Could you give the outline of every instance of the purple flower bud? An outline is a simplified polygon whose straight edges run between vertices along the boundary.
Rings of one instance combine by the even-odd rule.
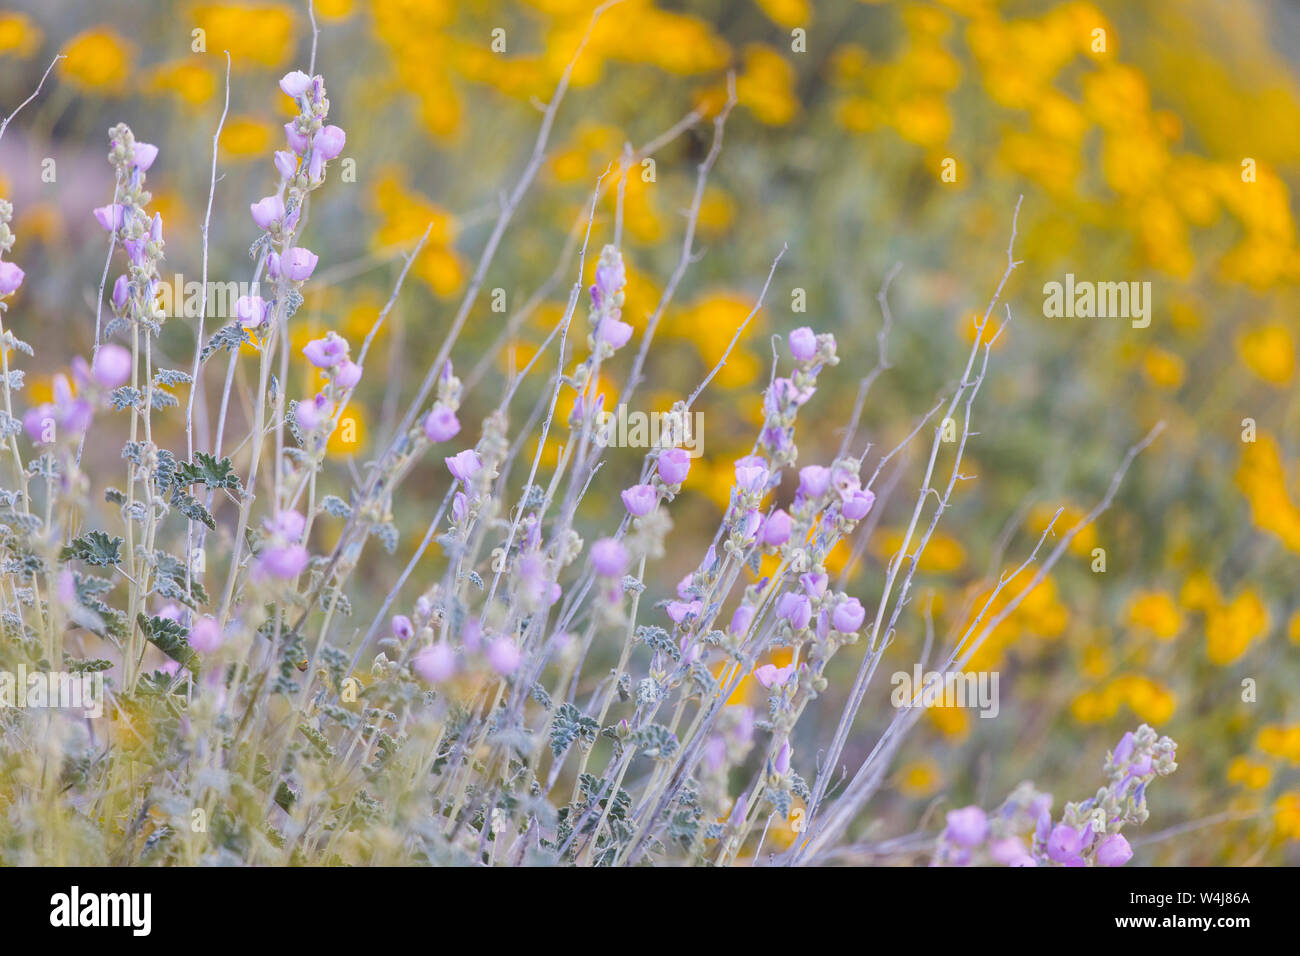
[[[252,296],[246,295],[238,298],[234,304],[234,315],[245,329],[254,329],[261,325],[267,317],[268,303],[259,296]]]
[[[433,684],[444,683],[455,675],[456,663],[454,651],[443,642],[423,648],[415,654],[412,660],[412,668],[417,675],[427,682]]]
[[[649,513],[656,506],[657,494],[653,486],[649,484],[638,484],[621,491],[621,498],[628,512],[635,517],[642,517]]]
[[[743,634],[749,627],[755,614],[755,609],[747,603],[741,603],[734,612],[729,627],[730,633],[734,635]]]
[[[1128,761],[1133,754],[1136,744],[1136,740],[1133,732],[1126,732],[1116,746],[1113,753],[1114,762],[1117,764],[1122,764]]]
[[[134,147],[133,165],[142,172],[146,172],[150,169],[157,157],[159,151],[157,145],[136,141]]]
[[[279,85],[282,91],[292,99],[297,100],[313,88],[314,78],[304,72],[295,70],[285,74],[280,80]]]
[[[112,291],[112,303],[115,309],[120,312],[124,309],[129,299],[130,283],[127,275],[123,274],[116,279]]]
[[[195,621],[188,635],[188,644],[194,650],[200,653],[207,654],[215,652],[224,642],[224,637],[216,620],[210,616],[202,616]]]
[[[807,498],[818,498],[825,494],[830,484],[830,470],[822,466],[811,465],[801,469],[800,474],[799,490]]]
[[[404,642],[410,639],[414,634],[414,627],[409,617],[400,614],[394,616],[391,621],[391,627],[393,635],[399,640]]]
[[[453,497],[452,508],[453,519],[459,524],[464,524],[467,520],[469,516],[469,508],[467,496],[463,492],[457,491]]]
[[[987,837],[989,828],[985,812],[978,806],[973,805],[948,812],[946,816],[945,838],[951,843],[966,847],[974,847],[982,844]]]
[[[324,338],[310,341],[303,348],[303,353],[312,364],[319,368],[331,368],[346,360],[349,352],[349,346],[346,339],[329,330]]]
[[[804,588],[810,599],[816,599],[821,597],[825,592],[828,582],[828,577],[825,573],[817,574],[809,572],[800,576],[800,584]]]
[[[785,592],[778,600],[776,606],[777,616],[787,621],[794,630],[800,630],[806,627],[811,619],[811,604],[806,595],[792,592]]]
[[[791,750],[788,740],[782,743],[774,762],[774,769],[777,774],[784,777],[790,770]]]
[[[815,357],[817,350],[816,334],[808,327],[801,327],[790,333],[789,343],[793,357],[798,361],[805,362],[809,361]]]
[[[453,477],[467,484],[482,468],[481,460],[474,450],[465,450],[454,456],[445,458],[445,462]]]
[[[293,152],[300,155],[306,152],[310,144],[309,138],[305,135],[298,131],[296,121],[290,120],[284,127],[289,145]]]
[[[113,389],[123,384],[130,378],[133,364],[131,352],[122,346],[110,343],[101,346],[92,361],[92,373],[96,382],[105,389]]]
[[[285,206],[282,198],[277,195],[270,195],[250,205],[251,215],[258,227],[263,230],[269,230],[283,219],[285,214]]]
[[[1049,858],[1058,863],[1066,863],[1077,857],[1084,844],[1083,835],[1077,830],[1061,822],[1053,827],[1047,841],[1047,850]]]
[[[612,538],[604,538],[594,543],[591,552],[592,563],[598,575],[611,578],[622,576],[626,570],[628,559],[627,551],[621,543]]]
[[[151,223],[149,237],[150,241],[157,243],[162,242],[163,238],[163,221],[160,213],[156,212]]]
[[[728,824],[733,827],[739,827],[743,824],[748,812],[748,794],[746,792],[737,797],[729,814],[728,820]],[[725,758],[725,742],[723,758]]]
[[[346,142],[345,132],[339,127],[334,125],[324,127],[315,134],[312,146],[314,156],[319,155],[324,161],[332,160],[341,154]]]
[[[503,635],[493,640],[489,645],[486,651],[486,658],[492,669],[502,676],[508,676],[517,669],[521,661],[521,654],[513,640]]]
[[[12,262],[0,262],[0,295],[9,295],[15,292],[22,284],[25,274],[24,270]]]
[[[1122,866],[1132,858],[1133,852],[1129,843],[1122,834],[1116,833],[1106,837],[1101,841],[1096,850],[1096,860],[1099,865],[1107,867]]]
[[[125,219],[126,207],[121,204],[111,204],[93,209],[94,216],[99,224],[106,230],[111,232],[121,229]]]
[[[449,440],[459,433],[461,427],[456,415],[448,406],[439,404],[434,407],[426,418],[423,425],[424,431],[428,439],[432,442],[437,443]]]
[[[851,493],[842,501],[841,508],[844,517],[854,521],[862,519],[869,513],[875,502],[876,498],[875,494],[868,490],[859,490]]]
[[[778,667],[772,664],[765,664],[755,669],[753,673],[757,681],[764,687],[770,689],[775,686],[783,686],[794,672],[795,664],[792,662],[782,667]]]
[[[834,610],[832,618],[832,626],[838,633],[855,633],[861,626],[865,617],[865,609],[857,598],[851,597],[837,605]]]
[[[318,256],[307,249],[302,247],[295,247],[280,258],[280,267],[288,278],[293,281],[304,281],[311,276],[318,262]]]
[[[285,150],[277,150],[274,155],[274,164],[283,181],[291,180],[296,174],[298,166],[298,158],[295,153]]]
[[[680,485],[688,475],[691,465],[690,454],[683,449],[679,448],[671,448],[660,452],[657,463],[657,470],[662,481],[668,485]]]
[[[335,367],[334,379],[335,384],[344,389],[349,390],[354,389],[362,378],[363,368],[349,359],[345,359]]]
[[[773,547],[777,547],[788,541],[792,532],[793,522],[788,513],[778,508],[769,515],[763,524],[762,533],[764,543]]]

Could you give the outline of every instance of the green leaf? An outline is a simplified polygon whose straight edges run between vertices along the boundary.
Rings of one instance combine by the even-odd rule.
[[[202,452],[196,454],[194,462],[182,463],[177,470],[177,481],[186,486],[201,483],[212,489],[237,489],[241,486],[239,478],[235,471],[231,459],[225,458],[218,460],[213,456]]]
[[[79,560],[92,565],[107,567],[115,566],[121,559],[120,548],[124,541],[122,537],[111,537],[100,531],[92,531],[73,540],[70,545],[62,549],[60,556],[61,561]]]

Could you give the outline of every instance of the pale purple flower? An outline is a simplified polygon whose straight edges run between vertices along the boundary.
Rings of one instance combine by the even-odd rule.
[[[1080,852],[1084,846],[1084,837],[1077,829],[1062,823],[1056,825],[1051,831],[1047,841],[1047,852],[1050,859],[1059,863],[1068,863],[1078,858]]]
[[[188,635],[188,644],[194,650],[200,653],[207,654],[215,652],[224,642],[224,636],[217,621],[212,616],[202,616],[195,621]]]
[[[728,630],[734,635],[743,634],[749,627],[755,614],[755,608],[747,603],[741,603],[734,612]]]
[[[339,126],[329,125],[324,127],[316,133],[312,144],[313,156],[319,155],[323,160],[332,160],[341,154],[346,142],[346,134]]]
[[[300,155],[306,152],[310,144],[309,138],[297,129],[297,124],[295,120],[290,120],[284,127],[290,148],[296,153]]]
[[[266,320],[268,307],[268,303],[259,296],[244,295],[238,298],[234,304],[234,314],[244,328],[249,329],[257,328]]]
[[[355,388],[362,378],[363,368],[349,359],[345,359],[335,367],[334,379],[335,384],[344,389],[350,390]]]
[[[701,611],[703,606],[701,601],[693,600],[688,602],[680,601],[669,601],[666,606],[666,611],[669,617],[677,624],[681,624],[687,616],[697,616]]]
[[[299,427],[306,432],[314,432],[329,414],[327,411],[328,405],[323,395],[318,395],[313,399],[298,402],[294,407],[293,411],[294,417]]]
[[[315,78],[303,72],[295,70],[285,74],[280,80],[279,85],[282,91],[291,98],[297,100],[313,87]]]
[[[111,232],[121,229],[125,220],[126,208],[123,204],[114,204],[95,208],[93,212],[96,220],[104,229]]]
[[[439,404],[434,407],[426,418],[423,425],[425,434],[431,442],[437,443],[449,440],[459,433],[461,426],[454,411],[446,405]]]
[[[680,485],[688,475],[691,465],[690,454],[683,449],[679,448],[670,448],[660,453],[656,466],[660,477],[666,485]]]
[[[324,369],[333,367],[346,360],[349,352],[349,346],[346,340],[331,330],[323,338],[310,341],[303,348],[303,353],[314,366]]]
[[[455,653],[446,643],[439,643],[423,648],[415,654],[412,660],[412,668],[419,677],[431,684],[438,684],[446,682],[454,676],[456,669]]]
[[[512,639],[503,635],[495,639],[488,645],[485,656],[492,669],[502,676],[508,676],[517,669],[521,661],[521,653]]]
[[[119,345],[110,343],[101,346],[92,361],[92,373],[96,382],[103,388],[112,389],[124,384],[130,377],[133,365],[132,352]]]
[[[657,494],[653,486],[649,484],[638,484],[621,491],[621,498],[628,512],[635,517],[641,517],[651,512],[656,504]]]
[[[310,555],[307,549],[299,543],[281,546],[274,546],[264,549],[259,556],[259,565],[262,571],[270,577],[282,580],[293,580],[303,572],[310,560]]]
[[[1023,842],[1017,837],[1007,837],[990,841],[989,846],[989,853],[994,862],[1005,865],[1014,865],[1023,857],[1028,855]]]
[[[286,277],[293,281],[304,281],[311,276],[318,262],[318,256],[303,247],[296,247],[289,250],[284,256],[280,257],[279,265]]]
[[[294,177],[297,171],[298,163],[298,156],[291,151],[283,150],[277,150],[274,155],[274,164],[282,179],[286,181]]]
[[[794,630],[800,630],[806,627],[811,619],[811,603],[806,595],[792,592],[786,592],[777,600],[776,611],[778,617],[787,621]]]
[[[775,686],[783,686],[794,672],[795,666],[792,662],[782,667],[778,667],[772,664],[765,664],[755,669],[753,673],[757,681],[764,687],[770,689]]]
[[[599,331],[599,340],[608,345],[615,351],[627,344],[634,332],[634,327],[630,324],[614,318],[608,317],[601,323]]]
[[[810,465],[800,470],[799,490],[807,498],[818,498],[826,493],[830,484],[830,470],[824,466]]]
[[[391,621],[391,629],[394,637],[403,642],[409,640],[415,633],[413,624],[408,616],[399,614],[394,616]]]
[[[306,528],[306,518],[299,512],[292,509],[278,512],[274,519],[266,522],[266,526],[269,532],[291,542],[301,541]]]
[[[146,172],[150,169],[157,157],[159,151],[157,145],[136,141],[134,145],[133,165],[142,172]]]
[[[788,541],[792,533],[793,521],[789,514],[778,508],[769,515],[763,524],[762,533],[764,543],[773,547],[777,547]]]
[[[876,498],[875,494],[869,490],[859,490],[851,493],[842,501],[841,508],[844,517],[855,521],[863,518],[869,513],[875,502]]]
[[[482,467],[482,463],[476,452],[472,449],[463,451],[455,456],[445,458],[445,462],[453,477],[464,483],[470,482]]]
[[[836,606],[833,613],[831,622],[834,629],[841,633],[855,633],[861,626],[865,617],[865,609],[857,598],[850,597]]]
[[[769,471],[764,465],[754,462],[751,456],[736,463],[734,470],[737,487],[743,492],[755,494],[764,491],[769,475]]]
[[[265,231],[270,229],[284,218],[285,212],[285,205],[282,198],[278,195],[271,195],[263,198],[257,202],[250,204],[251,215],[258,227]]]
[[[622,544],[613,538],[603,538],[593,544],[591,552],[592,563],[598,575],[611,578],[622,576],[626,570],[628,562],[628,553]]]
[[[13,262],[0,262],[0,295],[9,295],[15,292],[21,285],[24,279],[25,272]]]
[[[815,357],[817,349],[816,335],[810,327],[801,327],[790,333],[789,342],[792,354],[795,359],[802,362],[808,361]]]
[[[946,818],[945,836],[948,841],[960,846],[973,847],[980,845],[987,838],[989,826],[985,812],[977,806],[972,805],[948,812]]]
[[[1096,850],[1096,860],[1099,865],[1107,867],[1122,866],[1132,858],[1133,852],[1129,843],[1122,834],[1116,833],[1104,838],[1099,844]]]

